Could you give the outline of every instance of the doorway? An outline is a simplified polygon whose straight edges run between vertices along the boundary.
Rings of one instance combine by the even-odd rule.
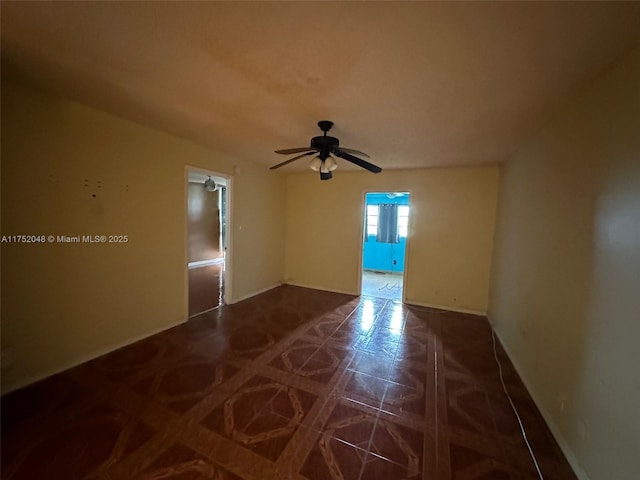
[[[187,221],[186,232],[188,311],[189,318],[217,308],[224,303],[227,296],[229,252],[228,245],[228,202],[231,179],[216,173],[193,168],[187,168]]]
[[[364,233],[362,252],[362,264],[361,295],[383,298],[399,301],[403,300],[405,262],[410,210],[409,202],[410,198],[409,192],[371,192],[365,194]]]

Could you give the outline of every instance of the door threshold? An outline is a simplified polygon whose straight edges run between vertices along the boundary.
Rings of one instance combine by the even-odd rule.
[[[225,260],[223,256],[222,258],[206,260],[193,262],[188,263],[188,267],[189,269],[212,265],[223,264]]]

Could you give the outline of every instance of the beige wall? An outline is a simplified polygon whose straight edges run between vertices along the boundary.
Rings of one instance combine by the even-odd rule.
[[[232,208],[232,301],[278,284],[283,279],[285,180],[264,168],[244,163],[192,143],[92,109],[2,81],[2,234],[73,235],[129,235],[128,244],[64,244],[2,245],[2,302],[3,392],[187,319],[185,230],[186,226],[186,187],[185,164],[233,175]]]
[[[406,268],[407,273],[406,294],[407,302],[482,312],[486,311],[499,171],[496,167],[476,168],[405,170],[390,170],[377,175],[336,170],[333,180],[322,182],[315,173],[288,175],[287,180],[287,220],[285,277],[288,283],[357,294],[361,266],[360,259],[365,191],[410,191],[411,213]]]
[[[637,478],[639,465],[637,450],[640,433],[640,359],[638,343],[640,336],[640,50],[636,50],[585,97],[551,123],[523,147],[504,169],[501,184],[491,291],[490,318],[550,425],[583,478],[608,480]]]

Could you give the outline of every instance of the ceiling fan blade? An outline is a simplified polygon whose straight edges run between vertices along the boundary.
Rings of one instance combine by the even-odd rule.
[[[297,148],[285,149],[280,150],[276,150],[275,153],[282,154],[292,154],[297,153],[306,152],[310,150],[315,150],[310,147],[301,147]]]
[[[363,152],[358,150],[341,147],[340,146],[340,150],[345,152],[357,155],[367,157],[365,158],[369,158],[371,157],[367,154]]]
[[[302,154],[287,160],[269,168],[272,170],[279,168],[288,164],[305,156],[311,155],[316,153],[316,151],[314,150]]]
[[[334,149],[333,153],[337,156],[357,165],[373,173],[378,173],[382,171],[381,168],[366,161],[352,155],[346,152],[341,149]]]

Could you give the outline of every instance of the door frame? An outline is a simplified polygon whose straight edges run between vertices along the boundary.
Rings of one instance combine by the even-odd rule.
[[[409,265],[410,241],[413,231],[413,224],[412,203],[413,193],[412,189],[403,188],[393,189],[367,189],[362,192],[360,206],[360,230],[359,261],[358,267],[359,271],[358,280],[358,295],[362,295],[362,285],[364,252],[366,211],[366,196],[370,193],[409,193],[409,215],[407,236],[405,244],[405,251],[403,275],[403,284],[401,302],[406,303],[407,298],[406,294],[408,277]]]
[[[225,260],[223,280],[224,289],[223,300],[225,304],[230,304],[232,299],[233,255],[233,230],[232,226],[233,218],[233,202],[232,198],[233,180],[233,176],[228,174],[190,165],[185,165],[183,183],[183,204],[184,220],[183,224],[184,240],[183,262],[184,266],[184,282],[185,318],[189,319],[189,306],[188,253],[188,194],[189,172],[193,172],[213,176],[224,178],[227,184],[226,189],[225,215],[226,231],[226,242],[227,248],[225,252]]]

